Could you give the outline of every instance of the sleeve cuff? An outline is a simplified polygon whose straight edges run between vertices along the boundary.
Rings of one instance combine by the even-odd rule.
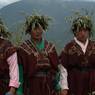
[[[16,81],[10,80],[9,86],[11,86],[17,88],[19,87],[20,84],[21,83]]]
[[[65,85],[60,85],[60,86],[62,90],[67,89],[69,89],[67,85],[66,87],[67,83],[66,85],[64,84]]]
[[[60,79],[59,84],[62,90],[66,89],[70,89],[68,87],[67,75],[68,77],[67,69],[66,71],[65,67],[60,64],[58,67],[59,67],[60,73]]]

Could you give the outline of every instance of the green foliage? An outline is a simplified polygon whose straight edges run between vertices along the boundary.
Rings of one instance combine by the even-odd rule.
[[[1,18],[0,19],[0,36],[5,37],[3,38],[7,38],[12,35],[11,34],[11,33],[8,32],[7,29],[4,24]]]
[[[25,37],[24,26],[23,22],[18,22],[20,23],[17,23],[13,26],[15,26],[15,31],[11,31],[11,35],[12,35],[10,39],[14,45],[15,44],[17,46],[23,42]]]
[[[88,29],[90,32],[92,28],[92,24],[91,19],[90,17],[86,15],[87,16],[81,16],[74,20],[72,24],[72,31],[74,32],[79,31],[81,28]]]
[[[72,24],[73,21],[78,18],[81,17],[85,16],[87,19],[93,20],[94,18],[94,11],[93,10],[91,11],[92,10],[88,11],[87,9],[82,8],[79,10],[72,10],[72,14],[69,16],[65,17],[65,21],[68,22],[70,22]]]
[[[90,10],[90,11],[84,8],[79,9],[81,10],[73,10],[71,15],[65,18],[65,21],[70,23],[71,27],[71,29],[74,33],[74,31],[79,31],[80,28],[85,28],[83,29],[87,28],[90,32],[91,30],[91,35],[93,31],[93,35],[95,30],[95,25],[94,21],[95,15],[93,10]]]
[[[38,23],[43,29],[44,30],[46,31],[48,29],[49,23],[49,21],[52,19],[49,17],[44,15],[34,14],[30,16],[27,16],[26,19],[25,25],[26,29],[26,33],[31,32],[29,31],[33,30],[36,26]]]

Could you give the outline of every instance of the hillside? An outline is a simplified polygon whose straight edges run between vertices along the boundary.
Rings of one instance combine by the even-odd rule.
[[[24,22],[25,18],[25,16],[31,14],[34,10],[39,11],[40,11],[41,14],[44,14],[49,16],[53,18],[53,20],[50,25],[50,27],[47,33],[46,32],[47,36],[46,34],[47,39],[52,40],[57,46],[58,50],[59,50],[74,36],[71,33],[70,29],[70,25],[69,21],[67,24],[65,18],[72,15],[73,13],[73,11],[80,10],[82,13],[84,8],[85,9],[89,11],[90,12],[95,12],[94,7],[95,9],[95,3],[91,2],[76,2],[78,1],[74,2],[63,2],[59,0],[44,0],[46,1],[40,0],[25,0],[15,3],[12,4],[5,7],[0,10],[0,14],[1,16],[4,20],[9,28],[10,31],[14,31],[16,32],[17,30],[18,34],[19,34],[21,30],[22,32],[22,30],[18,28],[23,28],[19,26]],[[93,21],[94,22],[95,18]],[[14,36],[15,38],[15,35]]]

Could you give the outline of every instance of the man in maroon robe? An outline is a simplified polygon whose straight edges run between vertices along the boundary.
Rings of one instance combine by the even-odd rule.
[[[57,94],[54,89],[54,83],[55,76],[58,70],[58,65],[59,63],[58,58],[54,44],[51,43],[44,39],[42,35],[44,32],[48,27],[48,18],[44,16],[41,16],[37,15],[35,16],[31,16],[27,19],[26,24],[26,33],[28,33],[31,37],[31,38],[23,43],[19,46],[18,51],[19,63],[22,64],[23,68],[24,88],[24,95],[55,95]]]
[[[67,69],[68,77],[67,76],[69,88],[68,95],[95,95],[95,42],[90,40],[90,37],[92,33],[92,25],[91,18],[87,16],[81,16],[79,17],[73,21],[72,28],[73,34],[74,32],[74,40],[73,40],[67,44],[61,53],[60,58],[62,65]]]

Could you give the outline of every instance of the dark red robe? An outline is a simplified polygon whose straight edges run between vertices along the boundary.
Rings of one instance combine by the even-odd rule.
[[[53,83],[54,77],[57,71],[57,67],[58,63],[59,63],[58,58],[54,45],[45,41],[45,47],[42,51],[38,51],[36,47],[31,43],[32,42],[28,40],[24,42],[18,49],[18,53],[19,63],[23,65],[23,69],[24,73],[23,72],[24,80],[24,95],[55,95],[54,86],[53,88]]]
[[[61,53],[60,58],[62,65],[67,69],[68,75],[69,92],[69,94],[67,95],[89,95],[87,94],[92,93],[95,91],[95,42],[93,41],[89,41],[89,43],[87,47],[86,53],[84,54],[80,46],[73,40],[74,41],[72,41],[66,45],[64,49]],[[93,94],[89,94],[91,95]]]
[[[9,66],[7,62],[7,58],[11,56],[16,50],[9,41],[8,41],[4,39],[1,39],[0,37],[0,95],[5,95],[5,94],[9,89],[9,78],[10,80],[9,75]]]

